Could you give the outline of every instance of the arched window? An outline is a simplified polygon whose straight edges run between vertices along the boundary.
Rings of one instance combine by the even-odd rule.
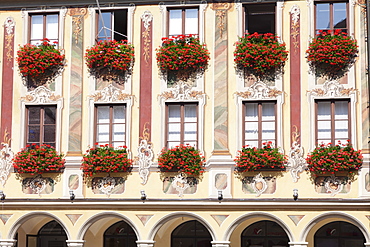
[[[365,239],[361,231],[357,227],[352,224],[345,222],[339,221],[335,221],[337,222],[332,222],[327,224],[323,226],[315,233],[314,238],[315,247],[349,247],[347,246],[356,247],[364,247]]]
[[[40,247],[67,247],[66,240],[67,240],[67,236],[64,230],[60,224],[54,220],[53,220],[43,226],[39,231],[37,237],[37,246]]]
[[[211,247],[212,238],[210,234],[206,228],[202,224],[195,220],[191,220],[180,225],[172,232],[171,237],[171,247]]]
[[[136,247],[137,245],[136,243],[137,239],[136,235],[134,231],[131,226],[129,226],[126,222],[122,221],[119,221],[111,226],[105,231],[104,236],[104,247]]]
[[[241,235],[241,247],[252,247],[250,246],[259,247],[288,247],[289,238],[283,228],[275,222],[271,221],[260,221],[251,225],[244,230]]]

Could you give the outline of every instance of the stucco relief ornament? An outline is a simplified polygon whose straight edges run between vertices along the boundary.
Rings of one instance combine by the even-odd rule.
[[[179,197],[183,197],[184,196],[184,192],[187,188],[191,187],[190,186],[187,179],[186,175],[182,173],[180,173],[174,177],[174,179],[171,184],[173,188],[175,188],[177,192],[178,190],[178,195]]]
[[[117,102],[126,100],[126,99],[131,97],[133,95],[131,95],[124,93],[124,91],[119,89],[115,87],[111,84],[108,85],[108,86],[103,89],[99,91],[97,91],[93,94],[88,97],[91,98],[96,102],[98,101],[101,102]]]
[[[113,177],[107,176],[98,181],[98,183],[96,185],[97,187],[101,192],[109,197],[114,188],[116,184],[116,180]]]
[[[38,175],[29,182],[29,187],[36,193],[40,196],[41,196],[40,194],[45,190],[47,181],[46,179],[41,177],[41,175]]]
[[[257,194],[256,197],[259,197],[262,193],[266,191],[267,187],[268,187],[266,182],[264,178],[263,178],[261,173],[260,173],[254,177],[253,178],[251,185],[253,189]]]
[[[275,98],[283,92],[274,87],[267,86],[265,83],[261,82],[255,82],[252,86],[248,87],[244,92],[236,92],[235,94],[243,98],[250,99],[264,99]]]
[[[7,130],[5,131],[5,135],[4,140],[6,141],[0,144],[2,144],[2,148],[0,151],[0,182],[2,185],[3,188],[9,176],[11,168],[12,168],[12,160],[14,156],[14,154],[10,147],[10,139],[6,136],[8,136]]]
[[[141,139],[140,144],[138,148],[138,154],[137,161],[139,168],[138,167],[139,173],[139,175],[141,179],[141,184],[146,184],[149,174],[149,169],[153,163],[153,159],[154,155],[151,142],[149,142],[149,129],[146,127],[147,123],[144,125],[143,136]]]
[[[352,94],[356,93],[356,89],[350,88],[346,88],[336,80],[332,80],[334,81],[327,81],[323,84],[322,88],[315,88],[310,91],[306,91],[310,94],[314,96],[327,97],[337,97],[348,96]]]
[[[61,99],[62,99],[62,97],[58,95],[55,95],[51,90],[44,86],[40,86],[35,89],[27,94],[25,97],[21,97],[21,100],[26,102],[29,103],[41,103],[39,104],[48,103],[53,103]]]
[[[336,195],[341,191],[343,190],[344,184],[343,186],[343,182],[340,178],[333,176],[329,176],[331,177],[327,177],[324,181],[324,186],[326,190],[326,192],[331,194],[331,196],[335,196]]]
[[[293,182],[296,183],[300,177],[298,174],[302,172],[307,168],[307,164],[305,158],[303,157],[304,153],[304,151],[300,144],[298,142],[299,135],[296,126],[294,126],[295,131],[293,132],[292,136],[292,140],[293,140],[291,149],[288,156],[287,167],[293,179]]]
[[[198,99],[202,97],[203,93],[199,91],[192,90],[192,86],[188,83],[181,80],[175,85],[175,87],[169,91],[165,91],[160,95],[159,96],[167,100],[168,99],[181,100],[179,101],[185,100],[189,100]]]

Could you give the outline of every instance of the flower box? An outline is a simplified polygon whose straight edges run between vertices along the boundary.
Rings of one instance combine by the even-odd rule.
[[[204,166],[205,158],[201,154],[199,150],[192,146],[188,145],[180,145],[170,149],[162,149],[158,159],[158,166],[161,172],[173,172],[184,173],[188,175],[195,176],[195,177],[201,175],[204,171]]]
[[[26,147],[17,153],[13,159],[13,165],[16,173],[23,174],[29,174],[31,175],[47,173],[60,173],[64,171],[65,165],[64,155],[57,152],[54,148],[49,145],[27,145]]]
[[[247,34],[244,36],[239,38],[239,41],[235,43],[236,47],[234,54],[234,60],[237,72],[246,77],[250,75],[254,75],[260,81],[268,80],[273,81],[277,75],[282,74],[285,63],[288,57],[288,52],[285,43],[280,43],[276,35],[270,33],[262,34],[255,33],[251,34]]]
[[[320,31],[318,35],[312,40],[307,51],[307,59],[309,63],[311,68],[314,72],[316,76],[320,77],[324,77],[329,80],[334,80],[339,78],[343,76],[349,69],[354,63],[357,56],[358,50],[357,42],[352,38],[346,34],[341,32],[340,30],[335,30],[334,32],[330,31]]]
[[[263,147],[260,148],[245,146],[240,150],[238,152],[238,156],[233,160],[237,163],[235,168],[236,172],[266,171],[280,171],[285,170],[286,164],[287,159],[285,155],[280,152],[278,148],[274,148],[271,142],[266,142],[268,143],[263,143]]]
[[[332,174],[341,173],[345,172],[352,173],[358,170],[362,167],[363,158],[360,150],[356,151],[350,142],[347,142],[347,144],[343,144],[339,142],[337,145],[333,146],[329,143],[330,144],[322,144],[317,147],[310,153],[306,159],[308,166],[309,171],[315,174]]]
[[[180,35],[175,37],[167,38],[162,38],[162,46],[156,50],[157,63],[162,75],[167,76],[169,74],[177,80],[181,80],[186,81],[190,78],[196,78],[204,73],[204,72],[208,67],[208,63],[210,59],[209,52],[205,45],[200,43],[200,40],[196,37],[192,35]]]
[[[109,173],[130,172],[132,168],[132,160],[128,158],[128,152],[126,146],[115,148],[107,144],[93,147],[87,150],[83,157],[81,168],[85,177],[91,177],[99,173]]]
[[[97,44],[86,50],[85,58],[87,67],[88,67],[90,75],[94,76],[95,78],[110,81],[112,80],[119,84],[123,84],[126,80],[129,75],[131,74],[134,62],[134,49],[133,45],[126,40],[121,41],[109,40],[101,40]]]
[[[59,75],[63,69],[65,65],[65,56],[60,49],[57,48],[57,42],[54,42],[54,45],[49,43],[51,41],[45,38],[41,40],[41,44],[36,45],[28,44],[20,47],[17,53],[17,57],[16,59],[20,73],[23,79],[28,87],[35,87],[43,85],[52,81],[55,77]]]

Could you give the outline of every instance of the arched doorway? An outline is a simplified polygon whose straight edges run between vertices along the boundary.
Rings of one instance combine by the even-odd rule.
[[[210,234],[206,228],[199,222],[195,220],[191,220],[183,223],[174,229],[171,235],[171,247],[211,247],[212,238]]]
[[[65,247],[67,246],[66,242],[67,238],[67,236],[64,230],[60,224],[54,220],[52,220],[43,226],[39,231],[37,237],[37,247]]]
[[[278,224],[276,222],[264,220],[265,221],[260,221],[253,224],[249,226],[242,232],[241,237],[241,247],[257,246],[260,247],[273,247],[277,246],[282,247],[288,247],[289,238],[283,228]]]
[[[340,221],[336,221],[327,224],[323,226],[315,233],[314,238],[315,247],[349,247],[347,246],[356,247],[364,247],[365,239],[361,231],[357,227],[352,224],[346,222]]]
[[[137,246],[136,241],[137,241],[137,237],[134,231],[130,225],[129,225],[124,221],[120,221],[110,226],[104,233],[104,247],[135,247]]]

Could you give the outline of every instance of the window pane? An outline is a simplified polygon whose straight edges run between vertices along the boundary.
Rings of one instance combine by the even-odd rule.
[[[180,145],[180,142],[178,141],[169,141],[168,144],[167,148],[170,148]]]
[[[40,126],[29,126],[28,131],[28,135],[27,142],[30,143],[39,143],[40,141]]]
[[[50,39],[52,41],[57,41],[58,39],[58,15],[56,14],[52,15],[47,15],[46,18],[46,38]]]
[[[258,104],[256,103],[248,103],[244,106],[246,106],[245,117],[245,121],[257,121],[258,119]]]
[[[118,141],[122,141],[121,142],[125,140],[125,124],[116,124],[114,125],[113,126],[113,140],[114,142]]]
[[[169,122],[180,122],[180,105],[169,105],[168,108],[169,112],[168,116],[169,114]]]
[[[334,29],[346,29],[347,27],[346,21],[347,14],[346,3],[342,2],[343,3],[333,3],[333,11],[334,11],[333,15],[334,21],[333,25]]]
[[[174,10],[169,10],[169,35],[177,35],[182,34],[182,10],[180,9],[172,9]]]
[[[109,123],[109,106],[101,106],[97,107],[98,109],[97,118],[97,122],[100,124],[105,123]]]
[[[258,122],[247,122],[245,125],[245,139],[249,140],[252,139],[257,140],[258,138]]]
[[[320,120],[327,120],[331,119],[330,114],[331,116],[331,103],[329,102],[318,102],[318,115],[317,119]]]
[[[349,138],[348,133],[348,121],[343,120],[341,121],[336,121],[335,124],[335,139],[347,139]]]
[[[110,12],[102,12],[100,17],[100,15],[99,14],[98,31],[98,40],[101,41],[99,40],[111,39],[112,22],[111,17],[112,13]],[[104,22],[104,26],[103,24]]]
[[[265,140],[275,140],[275,122],[262,122],[262,139]]]
[[[319,30],[325,30],[330,29],[330,7],[329,3],[320,3],[316,4],[316,29]]]
[[[188,140],[197,140],[197,124],[195,123],[185,123],[184,126],[184,141],[186,142]]]
[[[98,125],[97,128],[97,142],[109,142],[109,125]]]
[[[257,32],[260,33],[275,33],[275,4],[248,4],[245,8],[246,13],[245,24],[246,32],[251,33]]]
[[[348,102],[344,101],[339,101],[335,102],[335,119],[348,119]]]
[[[262,121],[275,120],[275,104],[273,103],[263,103],[262,106]]]
[[[180,124],[178,123],[174,124],[169,124],[168,127],[168,140],[171,141],[180,141],[180,130],[181,132]]]
[[[55,124],[56,122],[56,107],[44,107],[44,124]]]
[[[125,123],[125,106],[123,105],[116,105],[118,106],[113,106],[113,123]]]
[[[43,136],[44,138],[43,143],[48,142],[55,142],[55,134],[56,136],[55,129],[55,125],[48,125],[44,126],[44,131]]]
[[[318,124],[318,137],[321,139],[330,139],[331,137],[331,122],[329,121],[320,121],[316,124]]]
[[[40,41],[43,37],[43,15],[32,15],[31,18],[31,39],[34,40]]]
[[[198,9],[186,9],[185,12],[186,19],[185,22],[185,34],[198,34]]]
[[[184,106],[185,110],[185,117],[184,122],[196,122],[197,118],[196,106],[192,105],[186,105]]]
[[[248,145],[250,147],[258,147],[258,141],[245,141],[245,144],[243,145]]]
[[[28,123],[31,124],[40,124],[40,113],[41,107],[31,107],[29,108],[28,109]]]

